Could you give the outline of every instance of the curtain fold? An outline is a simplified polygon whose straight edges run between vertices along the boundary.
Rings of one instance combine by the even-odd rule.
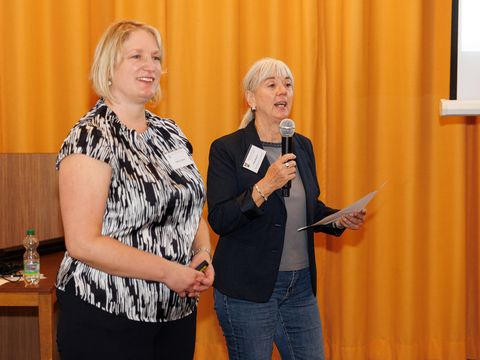
[[[97,99],[89,83],[89,69],[98,38],[111,22],[126,18],[147,22],[161,30],[165,47],[164,76],[162,80],[163,100],[152,110],[176,121],[193,144],[194,157],[204,177],[207,171],[209,145],[214,139],[236,129],[246,108],[240,83],[251,63],[267,55],[285,60],[295,75],[295,98],[292,116],[299,132],[313,139],[322,200],[334,207],[342,207],[384,184],[368,208],[367,222],[361,231],[347,231],[340,239],[318,234],[316,240],[319,294],[327,358],[353,360],[480,359],[479,238],[479,118],[440,118],[438,109],[440,98],[448,98],[451,0],[299,0],[67,0],[17,1],[0,0],[0,153],[57,152],[68,131]],[[213,310],[212,290],[207,292],[200,299],[197,335],[196,359],[227,359],[224,340]]]

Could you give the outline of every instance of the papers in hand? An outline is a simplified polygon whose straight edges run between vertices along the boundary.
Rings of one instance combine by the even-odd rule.
[[[367,204],[374,198],[378,191],[379,190],[374,191],[369,193],[360,199],[348,206],[328,216],[313,224],[299,228],[297,231],[301,231],[306,229],[312,227],[319,225],[326,225],[331,223],[339,219],[343,216],[359,211],[366,207]]]

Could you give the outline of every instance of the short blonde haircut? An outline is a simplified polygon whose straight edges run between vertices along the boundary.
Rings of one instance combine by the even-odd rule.
[[[270,77],[272,77],[290,78],[293,86],[294,79],[290,69],[283,61],[276,59],[267,57],[259,60],[252,65],[243,79],[243,87],[245,94],[249,91],[253,93],[261,82]],[[254,112],[249,108],[244,115],[239,127],[242,128],[246,127],[255,117]]]
[[[113,76],[115,68],[121,60],[123,45],[131,33],[138,30],[143,30],[153,35],[160,50],[160,56],[163,61],[163,53],[161,36],[157,29],[149,25],[134,21],[128,20],[124,20],[113,24],[106,30],[100,39],[95,50],[93,63],[91,68],[90,75],[94,89],[99,96],[114,102],[114,98],[111,92],[109,83]],[[157,103],[161,95],[160,84],[150,102]]]

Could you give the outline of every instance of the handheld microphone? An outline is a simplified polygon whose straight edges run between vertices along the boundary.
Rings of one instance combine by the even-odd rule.
[[[280,133],[282,137],[282,155],[289,153],[293,153],[293,146],[292,139],[295,132],[295,124],[293,120],[286,118],[288,119],[283,119],[280,123]],[[285,198],[290,196],[291,181],[288,181],[282,188],[282,194]]]

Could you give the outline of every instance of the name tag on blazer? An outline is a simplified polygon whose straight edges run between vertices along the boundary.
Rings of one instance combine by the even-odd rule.
[[[243,167],[255,173],[258,173],[258,171],[261,165],[266,154],[266,151],[254,145],[250,145],[249,150],[243,164]]]

